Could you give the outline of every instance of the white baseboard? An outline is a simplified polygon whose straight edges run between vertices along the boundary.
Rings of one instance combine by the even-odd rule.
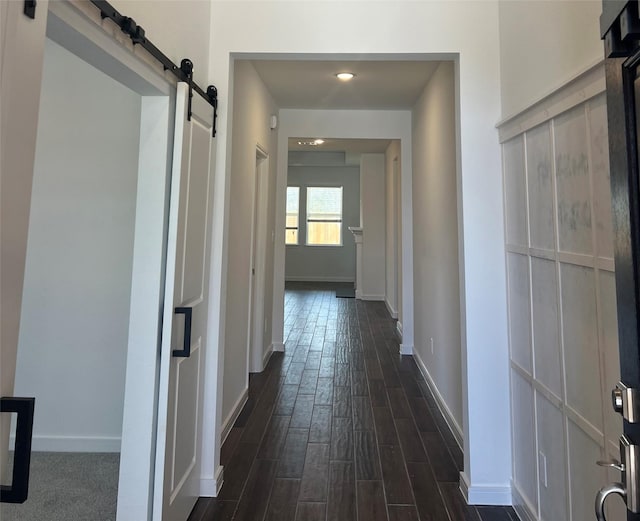
[[[462,448],[464,445],[464,441],[463,430],[451,412],[443,397],[440,393],[423,360],[421,359],[417,350],[413,354],[415,360],[427,384],[435,398],[438,407],[458,444]]]
[[[285,344],[282,342],[273,342],[271,345],[271,350],[274,352],[284,352],[285,350]]]
[[[221,445],[224,443],[232,428],[242,409],[246,403],[248,399],[248,386],[241,394],[234,406],[227,417],[223,423],[222,427],[221,438]]]
[[[386,296],[382,295],[367,295],[361,294],[360,298],[361,300],[370,301],[384,301]]]
[[[273,344],[270,344],[266,352],[264,353],[262,363],[262,369],[263,371],[266,367],[273,353]]]
[[[396,323],[396,331],[400,339],[400,341],[402,341],[403,335],[403,326],[401,321],[399,319]]]
[[[223,473],[224,469],[222,466],[218,466],[218,467],[213,478],[200,478],[200,486],[199,495],[202,497],[217,497],[222,487],[223,481]]]
[[[358,299],[362,299],[362,294],[360,290],[356,288],[355,293],[355,298]]]
[[[68,436],[50,436],[34,434],[32,440],[32,452],[76,452],[99,453],[119,453],[121,450],[121,437],[90,437]],[[11,439],[10,446],[13,447],[15,443],[15,436],[12,434]]]
[[[221,465],[219,465],[213,478],[200,478],[200,497],[217,497],[224,482],[224,467]]]
[[[385,304],[389,313],[393,319],[397,319],[398,317],[398,312],[395,310],[393,308],[386,297],[385,296],[384,302],[385,300]]]
[[[285,282],[325,282],[348,283],[354,283],[355,281],[354,277],[334,276],[320,276],[314,275],[292,276],[285,275]]]
[[[470,485],[468,477],[463,471],[460,475],[460,490],[469,505],[508,506],[512,504],[512,490],[510,486],[499,486],[494,485],[488,486],[476,486]]]
[[[537,521],[537,516],[535,512],[536,510],[521,493],[517,485],[513,481],[511,482],[512,490],[513,507],[520,520],[525,521]]]
[[[408,344],[400,343],[400,354],[403,355],[413,355],[414,353],[413,345]]]

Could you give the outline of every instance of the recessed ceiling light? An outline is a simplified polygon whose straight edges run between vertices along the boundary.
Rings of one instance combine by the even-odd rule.
[[[354,78],[356,74],[349,72],[341,72],[336,74],[336,77],[342,81],[348,81]]]
[[[298,145],[305,146],[315,146],[322,145],[325,141],[322,139],[315,139],[313,140],[305,140],[297,141]]]

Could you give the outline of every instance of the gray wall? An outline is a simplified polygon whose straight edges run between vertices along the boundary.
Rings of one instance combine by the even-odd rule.
[[[303,281],[355,281],[355,244],[353,236],[348,229],[349,226],[360,226],[360,168],[351,166],[290,166],[288,170],[288,186],[300,186],[300,218],[299,245],[286,245],[285,279]],[[343,186],[343,201],[342,246],[305,246],[306,230],[306,186]]]

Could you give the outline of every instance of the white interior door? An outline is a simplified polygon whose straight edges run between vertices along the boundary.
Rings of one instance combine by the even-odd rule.
[[[0,315],[0,395],[7,398],[13,395],[28,229],[36,140],[47,14],[47,1],[38,2],[33,19],[24,15],[24,2],[0,2],[0,135],[0,235],[2,242],[0,250],[0,280],[1,292]],[[0,414],[0,481],[6,485],[5,476],[10,473],[6,467],[11,414]]]
[[[156,475],[154,491],[154,519],[166,521],[186,521],[199,495],[201,430],[202,418],[202,389],[207,327],[209,245],[213,156],[214,151],[212,134],[213,108],[195,93],[192,99],[192,116],[188,118],[189,89],[185,83],[178,83],[176,99],[176,110],[167,258],[167,272],[161,354],[158,418],[158,437],[156,451]]]

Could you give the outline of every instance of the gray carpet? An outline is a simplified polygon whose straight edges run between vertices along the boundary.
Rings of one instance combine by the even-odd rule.
[[[23,505],[0,504],[0,521],[114,521],[116,517],[116,509],[119,461],[119,454],[115,453],[98,454],[88,453],[54,453],[36,452],[32,453],[29,498]]]

